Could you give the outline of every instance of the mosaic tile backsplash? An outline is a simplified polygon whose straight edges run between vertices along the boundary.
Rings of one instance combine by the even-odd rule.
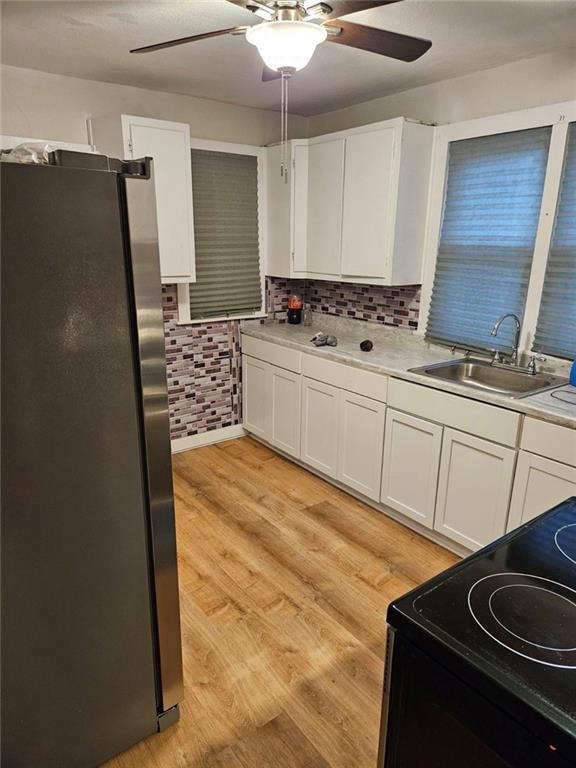
[[[278,320],[285,320],[288,297],[294,293],[301,295],[306,303],[309,303],[313,311],[413,330],[417,328],[418,322],[421,289],[420,285],[389,287],[353,284],[316,280],[297,280],[269,277],[267,283],[268,312]]]
[[[163,305],[171,436],[173,440],[236,424],[241,421],[241,376],[240,321],[229,321],[196,325],[177,325],[177,294],[175,285],[164,285],[163,290]]]
[[[177,325],[177,294],[175,285],[163,285],[163,303],[171,434],[172,439],[190,436],[241,423],[241,344],[240,321],[229,321],[196,325]],[[382,287],[313,280],[298,280],[270,277],[266,281],[266,303],[269,320],[286,321],[288,297],[294,293],[301,295],[314,311],[402,328],[413,329],[417,327],[421,286]]]

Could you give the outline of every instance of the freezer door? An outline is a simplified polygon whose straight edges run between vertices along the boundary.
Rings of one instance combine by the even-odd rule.
[[[1,164],[2,264],[2,761],[3,767],[84,768],[96,765],[157,730],[157,706],[153,591],[138,361],[135,353],[130,268],[126,247],[121,186],[115,173],[48,166],[13,165]]]
[[[129,231],[140,377],[142,394],[143,420],[152,542],[160,680],[160,710],[165,711],[175,706],[183,697],[181,636],[180,625],[175,521],[174,514],[164,331],[161,296],[161,289],[153,164],[152,159],[145,159],[148,178],[126,175],[125,184]]]

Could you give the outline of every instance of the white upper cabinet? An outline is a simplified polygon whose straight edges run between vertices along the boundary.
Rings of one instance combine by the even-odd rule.
[[[349,136],[346,140],[346,158],[342,234],[342,255],[341,270],[343,275],[361,278],[384,277],[387,270],[385,255],[387,251],[387,240],[393,235],[393,224],[391,220],[391,207],[393,191],[392,172],[395,132],[395,128],[384,128],[377,131]]]
[[[393,120],[305,140],[291,141],[290,184],[283,187],[276,180],[268,188],[268,241],[275,244],[270,273],[284,277],[307,277],[387,285],[417,284],[421,282],[421,275],[433,135],[433,127],[398,118]],[[270,174],[279,164],[277,146],[269,150]],[[283,246],[277,239],[281,231],[285,239]]]
[[[308,147],[307,169],[308,179],[306,220],[296,218],[295,225],[302,228],[306,235],[305,245],[306,253],[304,260],[307,272],[334,278],[340,275],[340,260],[342,225],[342,215],[344,172],[344,157],[345,143],[342,138],[314,144]]]
[[[190,134],[189,124],[125,115],[93,119],[92,124],[93,136],[97,149],[105,154],[132,159],[148,156],[154,159],[153,167],[156,198],[159,250],[162,282],[169,283],[195,282],[195,259]]]

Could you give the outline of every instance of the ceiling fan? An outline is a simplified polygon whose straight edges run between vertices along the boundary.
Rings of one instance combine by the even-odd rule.
[[[245,35],[248,42],[256,46],[266,66],[262,80],[278,79],[284,74],[291,74],[307,65],[318,45],[326,41],[348,46],[408,62],[416,60],[431,47],[431,41],[341,20],[341,16],[359,11],[386,5],[401,0],[284,0],[227,0],[233,4],[245,8],[264,21],[252,26],[238,26],[185,37],[133,49],[130,53],[147,53],[223,35]]]
[[[179,38],[134,49],[130,53],[147,53],[223,35],[245,35],[247,41],[256,47],[265,65],[262,80],[281,79],[281,150],[280,173],[288,181],[288,81],[293,74],[307,65],[312,57],[317,45],[327,41],[367,51],[408,62],[416,60],[431,47],[431,41],[342,20],[341,16],[356,12],[390,4],[401,0],[227,0],[251,12],[262,21],[253,25],[233,27]]]

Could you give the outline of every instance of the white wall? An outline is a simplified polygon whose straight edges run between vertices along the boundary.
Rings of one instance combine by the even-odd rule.
[[[309,118],[309,135],[313,136],[400,116],[438,123],[451,123],[530,107],[556,103],[576,99],[576,49],[548,54],[424,86]]]
[[[280,132],[280,114],[276,112],[243,107],[210,100],[114,84],[86,80],[7,66],[1,66],[2,104],[0,134],[66,141],[74,143],[87,143],[86,120],[90,116],[125,113],[189,123],[194,137],[258,145],[264,145],[278,140]],[[306,135],[308,119],[293,115],[290,126],[290,134],[296,136]]]
[[[232,105],[216,101],[120,85],[85,80],[7,66],[1,69],[2,107],[0,130],[3,134],[86,143],[86,117],[123,112],[189,123],[194,137],[261,145],[276,142],[279,137],[279,113]],[[453,122],[530,107],[576,99],[576,49],[552,53],[424,86],[309,118],[291,116],[290,135],[294,137],[312,136],[399,116],[440,123]]]

